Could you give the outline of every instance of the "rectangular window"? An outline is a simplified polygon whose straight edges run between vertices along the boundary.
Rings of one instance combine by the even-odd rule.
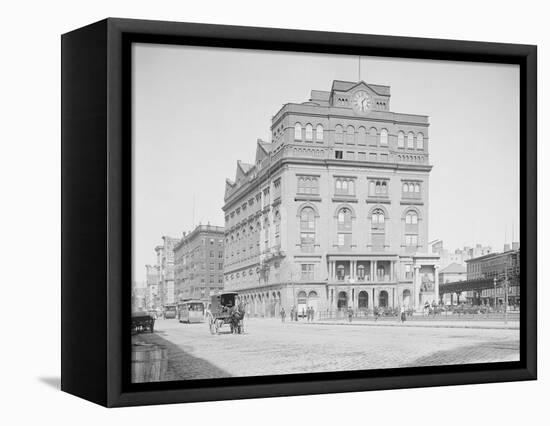
[[[382,153],[380,156],[380,161],[383,162],[388,162],[388,154]]]
[[[301,280],[313,280],[314,278],[314,265],[312,264],[302,264],[301,267]]]
[[[377,153],[369,153],[369,161],[371,161],[376,162],[377,160]]]
[[[354,160],[355,158],[355,153],[352,151],[347,151],[346,154],[346,159],[349,160]]]
[[[358,160],[361,161],[366,161],[366,153],[364,152],[359,152],[358,155]]]
[[[319,184],[318,177],[314,176],[298,176],[298,194],[319,195]]]
[[[355,195],[355,178],[339,177],[335,179],[335,195]]]
[[[335,153],[335,158],[338,159],[343,159],[343,151],[336,150]]]

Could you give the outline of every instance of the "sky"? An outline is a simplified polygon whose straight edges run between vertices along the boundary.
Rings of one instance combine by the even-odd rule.
[[[200,223],[224,226],[222,209],[226,178],[234,179],[237,160],[253,163],[258,137],[269,142],[271,118],[285,103],[309,101],[311,90],[330,90],[333,79],[357,81],[391,86],[390,108],[395,112],[429,115],[429,161],[434,166],[430,176],[429,205],[429,240],[442,239],[445,247],[451,250],[480,243],[501,252],[504,242],[519,241],[519,67],[512,65],[350,56],[147,44],[134,44],[133,49],[133,112],[133,281],[144,282],[146,264],[155,264],[154,247],[162,243],[162,235],[178,237]]]

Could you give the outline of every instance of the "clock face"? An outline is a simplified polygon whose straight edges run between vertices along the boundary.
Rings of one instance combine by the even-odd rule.
[[[367,92],[363,91],[359,91],[354,94],[352,101],[352,105],[355,111],[360,113],[364,113],[368,112],[371,107],[371,97]]]

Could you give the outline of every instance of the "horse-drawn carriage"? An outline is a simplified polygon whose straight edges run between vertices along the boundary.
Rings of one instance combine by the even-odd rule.
[[[239,302],[237,293],[223,293],[219,295],[211,296],[211,300],[210,305],[205,314],[211,334],[218,334],[223,325],[226,324],[230,326],[230,332],[240,334],[244,332],[244,326],[243,321],[245,314],[245,306],[243,302]]]

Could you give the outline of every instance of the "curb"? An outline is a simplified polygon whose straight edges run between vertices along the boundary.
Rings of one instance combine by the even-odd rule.
[[[404,324],[365,323],[356,322],[354,323],[320,322],[314,322],[308,324],[325,325],[355,326],[363,326],[386,327],[400,327],[405,328],[410,327],[433,328],[453,328],[476,329],[485,329],[508,330],[519,330],[519,325],[517,326],[504,325],[499,327],[493,326],[471,325],[443,324],[412,324],[408,325]]]

